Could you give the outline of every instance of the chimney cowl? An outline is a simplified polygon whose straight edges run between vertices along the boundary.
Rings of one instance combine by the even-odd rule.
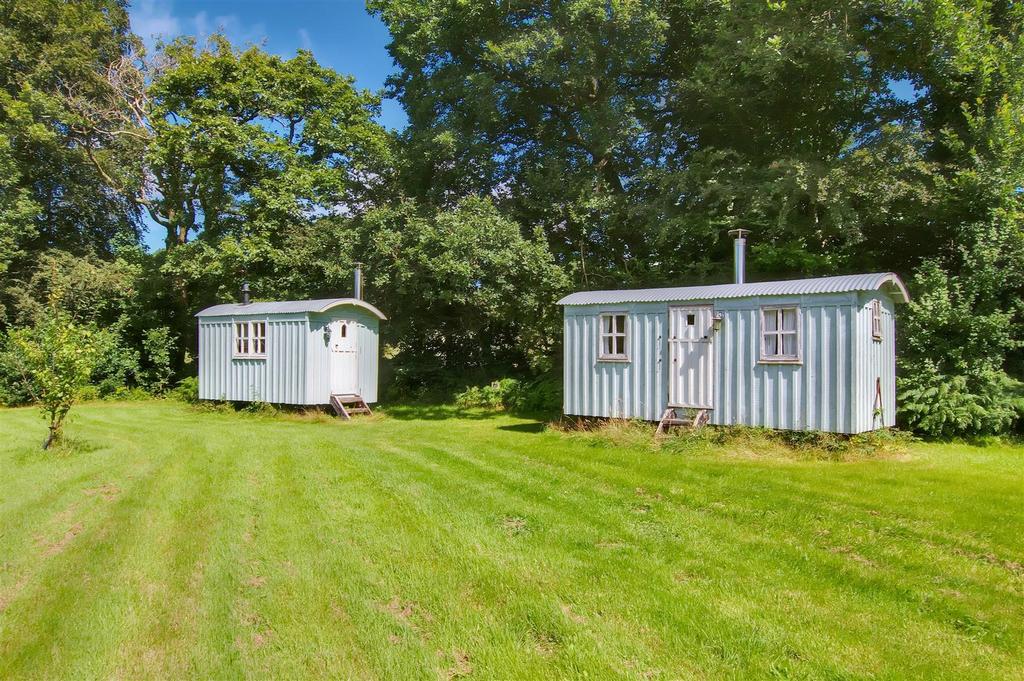
[[[746,277],[745,266],[746,262],[746,237],[750,232],[750,230],[740,228],[731,230],[727,233],[734,238],[734,283],[739,284],[745,283]]]
[[[250,288],[248,282],[243,282],[240,288],[241,296],[241,304],[246,305],[250,304]]]

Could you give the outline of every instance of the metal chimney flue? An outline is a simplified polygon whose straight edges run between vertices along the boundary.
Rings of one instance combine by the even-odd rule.
[[[745,283],[746,277],[746,237],[750,232],[750,230],[742,229],[735,229],[728,232],[734,239],[734,282],[738,284]]]
[[[353,297],[359,300],[362,300],[362,263],[356,262],[354,265],[354,290]]]
[[[248,282],[243,282],[240,289],[241,295],[241,304],[246,305],[250,304],[250,288]]]

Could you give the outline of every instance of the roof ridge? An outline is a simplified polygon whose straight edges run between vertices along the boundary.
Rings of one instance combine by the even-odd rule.
[[[894,272],[871,272],[863,273],[809,278],[756,282],[708,284],[630,289],[611,289],[573,292],[557,302],[562,305],[605,304],[632,302],[657,302],[673,300],[692,300],[714,298],[738,298],[759,295],[797,295],[821,293],[834,293],[869,290],[880,290],[887,286],[892,286],[897,302],[907,302],[909,298],[906,288]]]

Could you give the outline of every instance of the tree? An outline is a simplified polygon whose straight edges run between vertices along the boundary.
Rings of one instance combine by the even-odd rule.
[[[152,198],[153,218],[167,229],[168,249],[184,245],[200,234],[209,244],[225,238],[251,237],[272,242],[281,232],[321,211],[351,210],[374,198],[384,182],[390,158],[387,134],[372,119],[379,110],[379,97],[354,89],[352,80],[318,64],[310,52],[302,50],[286,60],[253,47],[237,52],[223,36],[214,34],[206,48],[199,48],[193,39],[182,38],[163,48],[164,63],[149,90],[151,136],[146,162],[159,192]]]
[[[979,8],[954,0],[874,3],[803,0],[720,3],[575,0],[530,2],[372,0],[369,5],[391,28],[390,52],[401,70],[389,83],[409,113],[407,186],[413,194],[446,206],[468,194],[494,193],[503,209],[525,226],[541,225],[557,258],[572,268],[578,284],[683,282],[726,276],[729,257],[726,229],[739,226],[756,230],[752,267],[767,275],[822,274],[881,265],[904,273],[959,241],[960,226],[984,220],[997,197],[983,188],[981,169],[1020,167],[1019,145],[987,146],[988,129],[1020,126],[1022,8],[1002,1]],[[896,94],[895,84],[915,87],[913,94]]]
[[[121,169],[122,184],[130,183],[128,170],[137,166],[124,151],[125,135],[91,135],[96,112],[124,107],[111,81],[131,59],[139,44],[129,31],[126,4],[123,0],[84,0],[78,3],[55,0],[16,0],[0,3],[0,127],[0,270],[6,281],[19,280],[33,267],[36,256],[47,249],[59,249],[83,256],[90,254],[110,255],[112,239],[121,234],[137,239],[137,211],[127,195],[112,188],[90,159],[97,156],[108,159],[108,166]],[[3,315],[8,291],[0,291],[0,327],[7,324]]]
[[[93,329],[77,323],[64,311],[54,304],[47,315],[33,327],[14,330],[8,335],[14,362],[23,376],[24,384],[48,421],[48,436],[43,445],[43,450],[62,440],[65,419],[87,383],[98,360]]]
[[[521,235],[518,225],[502,216],[489,199],[467,198],[450,210],[435,210],[410,201],[369,211],[359,225],[361,240],[355,252],[365,264],[369,290],[375,301],[388,311],[389,321],[384,327],[384,337],[412,383],[433,381],[435,387],[466,373],[500,370],[520,373],[547,367],[560,339],[560,311],[550,303],[566,290],[568,282],[539,233],[528,239]]]

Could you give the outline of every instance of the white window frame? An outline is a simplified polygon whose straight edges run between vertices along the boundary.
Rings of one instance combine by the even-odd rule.
[[[232,353],[234,358],[243,359],[266,359],[267,329],[267,320],[234,320],[232,326],[233,331],[232,340]]]
[[[599,342],[598,355],[600,361],[629,362],[629,317],[626,312],[616,311],[599,313],[599,331],[598,338]],[[614,339],[619,337],[623,339],[622,345],[623,353],[606,353],[606,340],[612,339],[611,345],[613,349],[615,345]],[[610,332],[606,331],[606,321],[609,317],[613,320]],[[614,319],[622,317],[622,326],[620,330]]]
[[[872,339],[876,341],[881,341],[883,338],[882,327],[882,307],[880,299],[873,299],[871,302],[871,327]]]
[[[759,335],[760,363],[783,364],[798,364],[802,362],[802,312],[799,305],[774,305],[760,307],[760,324]],[[775,354],[768,355],[765,340],[768,335],[775,335],[778,339],[776,347],[780,349],[784,347],[783,338],[787,335],[795,335],[796,341],[795,345],[796,351],[795,355]],[[792,330],[783,330],[782,325],[785,310],[795,310],[796,328]],[[765,319],[768,314],[776,315],[776,329],[772,331],[767,330]]]

